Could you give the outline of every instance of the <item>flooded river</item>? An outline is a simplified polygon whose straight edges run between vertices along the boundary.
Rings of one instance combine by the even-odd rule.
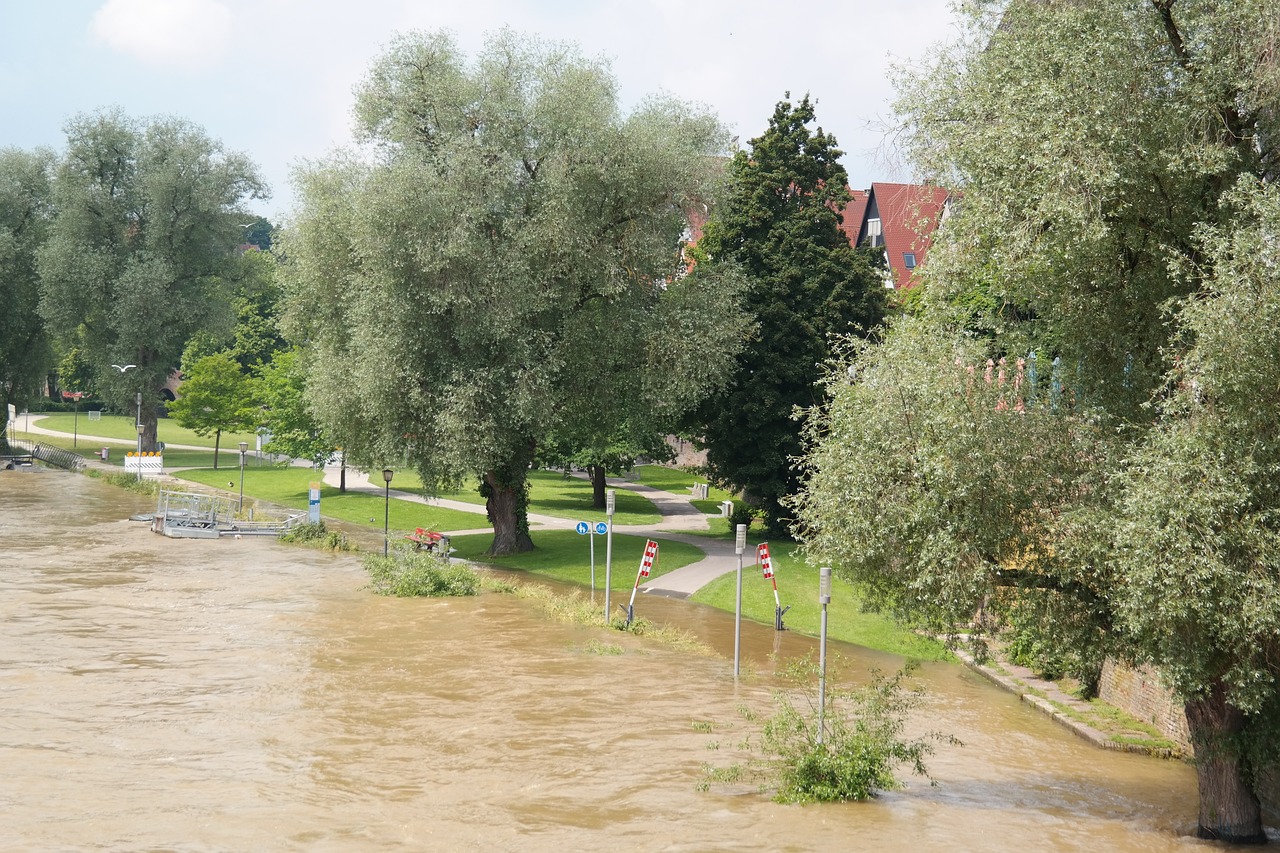
[[[799,807],[774,804],[751,789],[696,791],[702,761],[728,762],[727,748],[742,732],[701,733],[694,721],[735,722],[738,704],[768,710],[775,645],[784,657],[805,654],[812,641],[744,624],[743,657],[757,674],[736,684],[732,678],[733,617],[682,602],[641,599],[641,615],[682,623],[716,647],[721,658],[680,653],[644,640],[549,622],[532,603],[497,594],[454,600],[397,600],[369,595],[358,561],[257,540],[168,540],[125,518],[152,505],[86,477],[55,472],[0,474],[0,851],[828,851],[1210,850],[1214,846],[1191,839],[1196,814],[1194,775],[1181,764],[1098,751],[961,666],[927,665],[920,676],[930,694],[919,725],[957,735],[965,747],[940,747],[929,766],[940,785],[913,778],[907,788],[869,803]],[[889,669],[901,661],[847,647],[844,653]],[[622,654],[599,654],[601,642],[621,647]]]

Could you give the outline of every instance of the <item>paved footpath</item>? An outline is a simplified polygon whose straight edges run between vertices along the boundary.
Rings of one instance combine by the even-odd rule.
[[[620,479],[608,480],[609,487],[632,491],[649,499],[662,514],[662,521],[652,525],[614,525],[615,532],[681,542],[692,545],[704,552],[705,558],[641,584],[643,593],[681,599],[686,598],[708,583],[738,567],[733,542],[683,531],[709,531],[708,517],[693,505],[690,498]],[[481,505],[438,498],[429,498],[392,488],[389,493],[397,499],[483,515],[486,509]],[[367,472],[352,468],[346,468],[346,490],[382,495],[385,486],[370,481]],[[574,524],[572,519],[529,513],[530,529],[566,529]],[[324,483],[337,487],[340,481],[342,471],[335,465],[324,470]],[[488,525],[471,529],[439,531],[451,535],[493,532]]]
[[[644,593],[680,599],[687,598],[708,583],[737,568],[737,558],[732,541],[695,534],[709,530],[708,517],[691,503],[691,498],[621,479],[610,479],[607,484],[612,488],[629,490],[648,498],[662,514],[662,521],[652,525],[615,525],[616,532],[690,544],[705,553],[702,559],[640,585]],[[484,518],[486,509],[481,505],[438,498],[426,498],[417,494],[392,488],[389,493],[397,499],[472,513]],[[384,484],[371,482],[367,472],[349,467],[346,471],[346,490],[383,496]],[[573,526],[573,519],[529,513],[530,529],[564,529]],[[79,439],[90,445],[135,445],[137,441],[80,434]],[[33,434],[66,437],[66,433],[48,430],[38,424],[44,415],[31,415],[25,431]],[[450,535],[482,534],[492,532],[492,526],[482,522],[473,528],[439,531]],[[326,466],[322,480],[327,484],[337,488],[343,475],[339,466]],[[166,443],[167,448],[209,450],[206,446],[185,445]],[[743,555],[747,565],[754,565],[754,551]]]

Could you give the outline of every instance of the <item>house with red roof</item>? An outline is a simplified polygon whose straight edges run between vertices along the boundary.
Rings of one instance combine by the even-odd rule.
[[[932,235],[946,214],[950,195],[945,189],[931,186],[893,183],[873,183],[867,191],[851,191],[853,197],[842,213],[843,223],[841,227],[854,246],[884,247],[888,267],[886,287],[900,290],[913,286],[915,270],[923,266],[928,251],[932,244]]]

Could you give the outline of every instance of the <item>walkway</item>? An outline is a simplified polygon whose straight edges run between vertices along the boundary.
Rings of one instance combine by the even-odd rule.
[[[679,599],[686,599],[707,584],[723,575],[736,570],[737,560],[733,541],[690,533],[709,530],[708,517],[692,504],[690,497],[671,493],[615,477],[607,481],[610,487],[634,492],[650,500],[662,515],[661,523],[649,525],[614,525],[615,532],[685,543],[696,547],[705,554],[703,559],[650,580],[640,586],[644,593]],[[483,505],[438,498],[427,498],[418,494],[391,488],[389,494],[399,500],[419,503],[475,514],[484,520],[485,510]],[[346,470],[346,489],[383,497],[385,485],[369,481],[369,473],[349,466]],[[573,519],[530,513],[528,518],[531,529],[567,529],[573,527]],[[135,445],[136,441],[81,434],[79,438],[89,445]],[[66,438],[66,433],[45,429],[37,422],[45,416],[32,414],[26,432]],[[473,528],[439,531],[450,536],[491,533],[493,528],[484,521]],[[334,488],[339,486],[343,474],[338,466],[325,466],[323,481]],[[210,450],[205,446],[166,443],[167,447],[177,449]],[[744,565],[755,565],[754,552],[747,552]]]

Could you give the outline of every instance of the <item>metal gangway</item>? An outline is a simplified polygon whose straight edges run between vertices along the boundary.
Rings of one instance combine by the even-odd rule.
[[[86,463],[84,459],[75,453],[39,442],[32,442],[28,440],[12,438],[7,440],[11,448],[26,450],[25,454],[0,457],[0,459],[21,463],[27,460],[37,460],[53,466],[73,471],[78,471],[85,467]]]
[[[240,506],[235,498],[218,494],[175,490],[162,488],[158,493],[156,510],[153,520],[153,531],[172,538],[217,538],[221,536],[261,535],[275,536],[306,520],[307,513],[299,512],[280,519],[257,520],[240,518]]]

